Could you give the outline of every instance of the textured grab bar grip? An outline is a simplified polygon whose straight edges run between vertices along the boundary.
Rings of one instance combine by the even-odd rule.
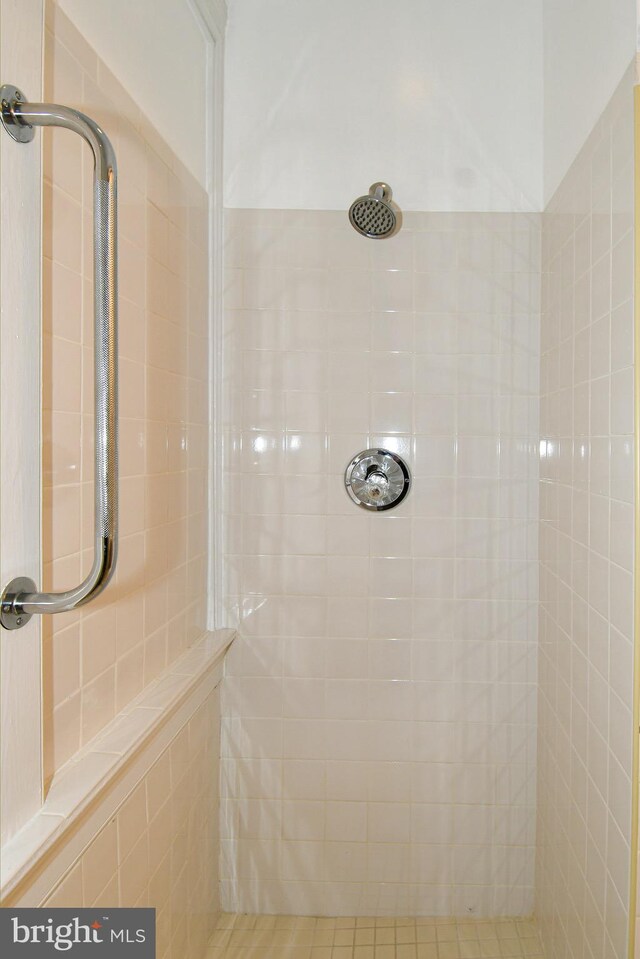
[[[95,483],[96,532],[105,537],[115,537],[117,516],[117,388],[116,377],[117,335],[114,297],[116,284],[115,269],[116,222],[115,217],[115,185],[97,178],[95,186],[94,214],[95,288]]]

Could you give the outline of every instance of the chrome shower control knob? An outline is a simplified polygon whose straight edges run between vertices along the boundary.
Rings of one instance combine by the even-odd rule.
[[[356,455],[349,464],[345,473],[345,487],[352,500],[362,508],[374,511],[387,510],[399,504],[408,493],[410,485],[410,476],[408,468],[402,459],[396,454],[384,449],[375,448],[363,451]]]
[[[389,485],[388,480],[384,473],[374,467],[370,467],[366,480],[369,496],[373,499],[377,500],[384,495]]]

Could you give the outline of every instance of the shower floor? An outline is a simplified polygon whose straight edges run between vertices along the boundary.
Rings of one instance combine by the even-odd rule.
[[[221,914],[205,959],[524,959],[545,959],[534,921],[528,919],[465,920],[417,918],[325,918],[281,916]]]

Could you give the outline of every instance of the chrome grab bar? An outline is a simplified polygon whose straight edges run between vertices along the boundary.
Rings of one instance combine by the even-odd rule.
[[[84,138],[91,148],[94,159],[94,332],[95,430],[94,559],[90,573],[78,587],[60,593],[38,592],[34,581],[18,576],[6,586],[0,598],[0,624],[7,629],[16,629],[25,625],[33,614],[55,613],[71,611],[89,602],[102,592],[112,577],[116,565],[118,533],[117,337],[117,176],[115,155],[110,141],[100,126],[83,113],[61,105],[28,103],[20,90],[10,84],[0,87],[0,122],[16,142],[29,143],[35,135],[34,126],[58,126],[71,130]]]

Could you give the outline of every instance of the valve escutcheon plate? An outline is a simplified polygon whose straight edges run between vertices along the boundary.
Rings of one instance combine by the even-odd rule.
[[[411,481],[408,467],[398,455],[382,448],[373,448],[361,452],[352,459],[345,472],[345,487],[352,500],[362,508],[373,511],[383,511],[398,505],[408,493]]]

